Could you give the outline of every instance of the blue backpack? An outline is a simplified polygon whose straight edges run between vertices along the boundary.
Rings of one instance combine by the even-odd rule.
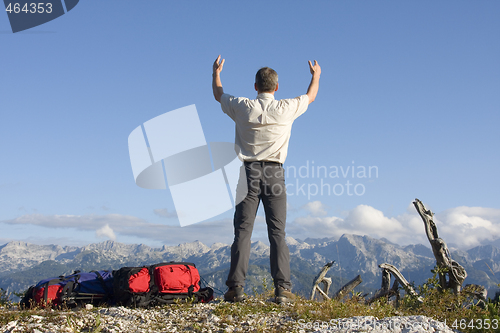
[[[70,307],[76,307],[85,304],[91,304],[98,305],[111,302],[113,298],[113,276],[111,271],[94,271],[87,273],[82,273],[77,271],[71,275],[54,278],[44,279],[34,286],[30,287],[21,301],[21,305],[25,307],[30,307],[34,305],[43,306],[57,306],[65,304]]]

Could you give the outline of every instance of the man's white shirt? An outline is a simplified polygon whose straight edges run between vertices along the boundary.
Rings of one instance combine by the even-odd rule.
[[[287,155],[288,147],[293,121],[307,110],[309,103],[309,99],[307,95],[302,95],[296,98],[288,99],[276,100],[273,94],[267,93],[259,93],[256,99],[251,100],[243,97],[237,97],[227,94],[221,95],[221,108],[235,123],[235,144],[240,148],[238,154],[240,159],[244,161],[264,161],[284,163]]]

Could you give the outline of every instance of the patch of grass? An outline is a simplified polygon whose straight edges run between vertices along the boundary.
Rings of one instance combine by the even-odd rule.
[[[292,306],[295,316],[297,320],[302,319],[306,321],[318,321],[327,322],[332,319],[353,317],[356,316],[373,316],[378,318],[382,318],[399,315],[401,314],[392,306],[382,301],[375,302],[370,305],[365,304],[356,297],[347,299],[345,302],[340,302],[335,300],[331,300],[322,302],[304,300],[294,303]]]
[[[197,332],[206,332],[208,327],[215,325],[220,332],[233,329],[248,332],[298,332],[300,328],[299,323],[330,323],[334,319],[364,316],[372,316],[379,319],[396,316],[425,315],[466,333],[485,332],[497,332],[500,327],[500,305],[497,300],[489,301],[482,305],[473,301],[464,293],[457,295],[447,290],[441,290],[435,273],[432,278],[422,285],[414,288],[423,299],[423,303],[406,294],[395,306],[384,297],[368,305],[359,293],[354,293],[342,302],[331,300],[321,302],[309,300],[299,296],[294,303],[278,305],[270,301],[274,295],[274,290],[269,288],[265,292],[249,297],[246,301],[237,303],[228,303],[218,299],[211,305],[193,304],[193,299],[154,308],[161,311],[148,324],[151,330],[167,331],[173,327],[186,331]],[[16,320],[23,322],[33,321],[33,317],[41,316],[43,323],[50,323],[58,327],[64,327],[73,332],[100,332],[105,329],[99,308],[95,308],[91,311],[83,309],[75,312],[60,309],[56,311],[40,307],[35,309],[13,311],[4,309],[0,311],[0,326]],[[164,319],[172,317],[175,312],[175,317],[184,318],[184,323],[178,327],[176,323],[169,323]],[[90,314],[83,321],[80,311]],[[484,327],[489,322],[489,328]]]

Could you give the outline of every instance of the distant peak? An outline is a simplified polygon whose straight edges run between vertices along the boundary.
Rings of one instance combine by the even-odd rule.
[[[305,243],[312,245],[316,245],[328,242],[335,241],[337,240],[333,237],[327,238],[329,237],[321,238],[309,238],[309,237],[305,239],[304,242]]]
[[[187,243],[178,244],[177,248],[184,250],[194,250],[203,252],[207,252],[211,249],[209,247],[204,244],[200,241],[199,240],[195,240],[195,241]]]
[[[216,250],[223,247],[228,246],[228,244],[221,243],[217,242],[218,243],[213,243],[211,247],[209,247],[213,250]]]
[[[287,244],[292,245],[296,245],[301,243],[301,242],[292,237],[286,237],[286,239],[285,239]]]
[[[258,240],[258,241],[252,243],[252,248],[268,248],[269,246],[262,242],[263,241]]]

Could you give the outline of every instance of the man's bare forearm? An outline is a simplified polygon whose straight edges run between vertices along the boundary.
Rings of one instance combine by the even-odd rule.
[[[214,98],[219,102],[223,93],[224,93],[219,73],[214,73],[213,76],[212,85]]]
[[[308,98],[309,96],[309,103],[312,103],[315,99],[317,95],[319,88],[319,81],[320,75],[313,75],[309,86],[307,92]]]
[[[309,60],[309,65],[310,71],[312,75],[311,81],[306,94],[309,98],[309,103],[312,103],[315,99],[317,95],[319,88],[319,81],[321,73],[321,68],[316,60],[315,59],[314,64],[314,66]]]

